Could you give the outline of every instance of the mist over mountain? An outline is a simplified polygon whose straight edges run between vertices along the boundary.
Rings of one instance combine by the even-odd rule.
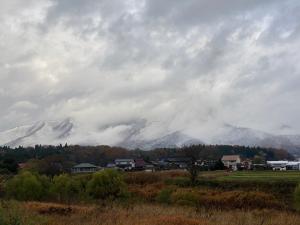
[[[238,127],[232,126],[227,124],[221,127],[209,140],[205,137],[192,137],[181,131],[176,131],[163,133],[159,136],[151,137],[144,135],[152,126],[145,120],[130,121],[126,123],[118,124],[99,128],[98,133],[94,131],[89,131],[82,129],[70,119],[66,119],[62,121],[42,121],[29,125],[17,127],[0,133],[0,145],[4,145],[12,147],[23,146],[34,146],[35,144],[50,145],[55,145],[67,143],[69,144],[92,145],[102,145],[106,144],[131,149],[141,149],[148,150],[158,148],[172,148],[192,145],[203,144],[235,145],[268,147],[272,148],[285,149],[295,154],[300,154],[300,135],[276,135],[261,131],[248,128]],[[116,135],[114,139],[108,138],[112,135]]]

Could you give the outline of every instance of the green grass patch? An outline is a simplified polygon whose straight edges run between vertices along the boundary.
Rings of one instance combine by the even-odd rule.
[[[239,171],[235,172],[231,172],[226,174],[225,175],[216,177],[215,179],[221,181],[264,181],[268,182],[277,181],[283,181],[281,182],[289,181],[300,182],[300,172],[298,171]]]

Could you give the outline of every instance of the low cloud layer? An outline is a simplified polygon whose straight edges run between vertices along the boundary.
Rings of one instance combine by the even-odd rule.
[[[39,0],[13,0],[0,2],[0,131],[41,120],[60,120],[71,117],[78,129],[95,133],[106,127],[110,127],[104,137],[111,141],[116,133],[126,131],[132,121],[146,120],[149,128],[144,135],[153,136],[179,130],[202,139],[212,134],[217,128],[226,124],[253,128],[275,133],[289,132],[300,133],[299,113],[300,83],[300,21],[300,2],[296,0],[229,0],[225,1],[213,0],[187,0],[183,1],[165,0]]]

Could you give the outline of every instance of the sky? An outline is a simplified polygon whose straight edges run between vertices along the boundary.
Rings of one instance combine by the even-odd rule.
[[[300,134],[300,103],[300,0],[292,0],[137,0],[11,0],[0,2],[0,131],[39,121],[71,119],[79,129],[97,132],[108,127],[113,128],[105,135],[114,136],[115,132],[124,131],[135,121],[145,121],[150,128],[144,134],[150,136],[180,130],[195,137],[209,135],[217,128],[228,124],[241,127],[247,127],[273,133],[291,132]]]

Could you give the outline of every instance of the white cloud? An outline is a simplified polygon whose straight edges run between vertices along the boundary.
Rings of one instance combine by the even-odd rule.
[[[299,37],[300,5],[296,0],[279,1],[239,0],[220,1],[214,0],[161,1],[155,0],[101,0],[97,1],[63,0],[54,0],[30,1],[15,0],[0,2],[0,103],[1,107],[0,120],[1,130],[38,120],[60,119],[71,117],[83,129],[96,133],[103,127],[113,125],[109,133],[103,136],[112,144],[125,125],[134,120],[145,119],[150,123],[154,121],[161,125],[154,128],[157,134],[169,131],[183,130],[195,136],[205,136],[213,132],[215,127],[227,123],[275,132],[282,124],[291,125],[300,133],[300,123],[298,117],[300,110],[297,100],[300,95],[299,87],[300,83],[299,52],[300,41]],[[80,138],[89,141],[89,137]]]

